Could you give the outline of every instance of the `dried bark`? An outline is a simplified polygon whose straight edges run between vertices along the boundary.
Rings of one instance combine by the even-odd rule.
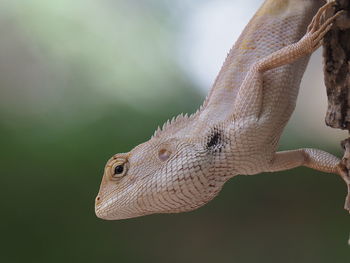
[[[337,3],[334,9],[334,13],[344,9],[342,14],[338,17],[330,31],[325,35],[323,45],[324,67],[325,83],[327,91],[328,101],[328,107],[325,120],[326,124],[331,127],[350,131],[350,0],[336,0]],[[348,193],[345,204],[345,208],[350,212],[350,137],[347,139],[341,142],[345,152],[340,165],[341,175],[347,185],[348,189]]]

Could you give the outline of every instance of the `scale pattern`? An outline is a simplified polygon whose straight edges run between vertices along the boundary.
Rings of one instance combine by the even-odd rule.
[[[306,166],[323,172],[339,173],[339,159],[326,152],[315,149],[302,149],[280,152],[276,152],[280,136],[294,109],[301,79],[311,53],[318,48],[324,35],[330,28],[338,14],[326,20],[324,14],[327,9],[332,8],[333,2],[322,6],[323,0],[266,0],[249,23],[230,52],[211,90],[202,107],[192,116],[181,115],[166,123],[162,129],[158,129],[150,140],[137,146],[128,153],[116,154],[107,162],[95,206],[96,215],[101,218],[110,220],[134,217],[157,213],[174,213],[190,211],[204,205],[217,195],[227,180],[239,174],[247,175],[284,170],[300,166]]]

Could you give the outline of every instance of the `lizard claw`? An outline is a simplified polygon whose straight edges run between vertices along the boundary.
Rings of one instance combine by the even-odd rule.
[[[341,161],[338,166],[338,173],[342,178],[345,182],[347,186],[348,192],[346,199],[344,208],[350,212],[350,165],[350,138],[346,139],[347,140],[342,141],[342,145],[345,150],[344,155]]]
[[[328,9],[332,7],[337,3],[334,1],[330,2],[329,2],[321,7],[313,18],[309,25],[307,29],[307,32],[315,32],[318,27],[319,27],[322,15],[324,15],[327,10],[330,10]]]
[[[309,26],[308,27],[306,35],[305,34],[304,39],[306,42],[309,52],[313,52],[314,51],[319,47],[321,46],[322,42],[322,40],[325,35],[331,28],[335,19],[345,11],[343,10],[337,12],[337,13],[325,20],[325,14],[330,8],[334,6],[336,2],[332,1],[322,6],[312,20]]]
[[[346,210],[350,213],[350,182],[349,169],[343,164],[343,160],[338,166],[338,172],[339,174],[345,182],[347,184],[347,188],[348,192],[346,198],[344,208]]]

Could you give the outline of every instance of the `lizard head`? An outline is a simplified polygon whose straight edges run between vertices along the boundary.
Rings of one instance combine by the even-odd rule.
[[[148,141],[139,145],[127,153],[117,154],[109,159],[105,167],[102,181],[95,205],[95,211],[97,216],[103,219],[112,220],[136,217],[156,213],[175,213],[193,210],[207,203],[219,192],[224,182],[223,177],[214,178],[214,166],[215,152],[221,152],[220,147],[222,136],[215,132],[201,138],[198,131],[193,137],[191,121],[190,117],[182,116],[167,124]]]

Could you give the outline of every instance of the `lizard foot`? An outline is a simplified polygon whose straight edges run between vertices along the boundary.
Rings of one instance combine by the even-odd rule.
[[[326,4],[319,9],[317,13],[313,18],[311,22],[308,27],[307,32],[303,39],[302,39],[304,42],[306,46],[307,51],[311,53],[321,46],[323,37],[331,28],[335,19],[344,12],[343,10],[339,11],[335,14],[327,19],[325,19],[326,14],[325,14],[328,10],[334,6],[336,2],[334,1],[333,1]]]
[[[344,208],[350,212],[350,138],[346,139],[347,140],[342,141],[342,146],[345,150],[344,155],[341,161],[338,166],[338,170],[339,174],[345,182],[347,186],[348,192],[346,199]]]

